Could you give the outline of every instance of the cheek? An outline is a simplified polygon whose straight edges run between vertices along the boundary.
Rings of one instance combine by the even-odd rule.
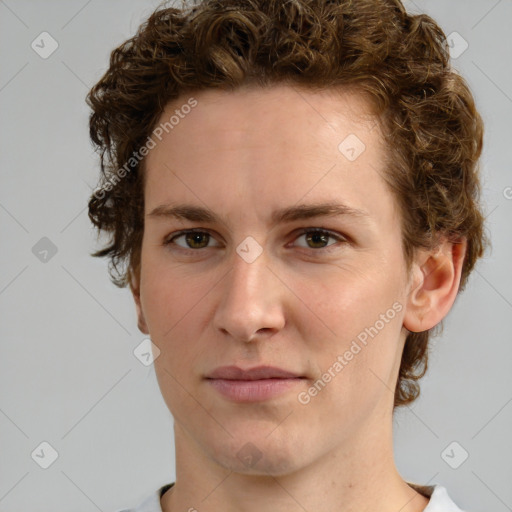
[[[141,272],[141,303],[148,326],[153,337],[164,343],[173,335],[175,330],[192,315],[197,315],[197,308],[206,292],[208,283],[194,275],[188,275],[180,265],[169,263],[164,251],[152,251],[148,249],[146,254],[143,249]]]
[[[141,275],[141,302],[152,340],[161,352],[155,362],[155,371],[163,397],[168,407],[181,418],[195,414],[196,402],[191,400],[188,391],[191,380],[195,378],[194,371],[201,359],[202,349],[200,343],[201,319],[204,315],[204,296],[206,291],[193,281],[182,276],[179,271],[158,263],[156,259],[146,261],[146,270]]]
[[[331,387],[342,393],[346,388],[372,391],[379,383],[379,378],[386,382],[390,381],[399,353],[400,337],[403,307],[400,292],[399,279],[392,279],[390,269],[375,268],[366,265],[364,272],[351,268],[338,269],[328,279],[316,280],[298,280],[297,295],[304,298],[304,306],[298,309],[293,321],[298,322],[315,361],[317,377],[327,374],[341,377],[331,379],[337,383]]]
[[[373,325],[379,318],[380,314],[385,313],[399,297],[399,288],[396,284],[395,280],[387,278],[389,271],[375,265],[365,265],[360,263],[357,267],[356,264],[333,267],[329,272],[310,274],[307,278],[303,276],[289,276],[290,281],[296,283],[293,289],[299,299],[298,303],[301,314],[294,317],[296,321],[304,324],[307,319],[314,331],[333,341],[338,340],[342,342],[354,337],[366,327]]]

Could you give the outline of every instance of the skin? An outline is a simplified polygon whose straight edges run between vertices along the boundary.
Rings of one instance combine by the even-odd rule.
[[[398,473],[393,459],[392,431],[393,396],[407,331],[423,331],[435,326],[447,314],[457,295],[466,241],[454,244],[444,241],[435,251],[418,250],[411,272],[407,273],[401,246],[400,216],[394,198],[382,177],[385,152],[381,131],[364,98],[354,92],[329,90],[314,92],[280,84],[269,88],[245,87],[232,92],[209,90],[193,94],[198,103],[146,156],[145,225],[140,268],[133,273],[131,286],[137,310],[139,327],[161,351],[154,364],[162,395],[173,416],[176,451],[176,484],[160,499],[164,512],[194,510],[205,511],[315,511],[348,511],[417,512],[425,509],[429,500],[412,489]],[[250,368],[261,365],[275,366],[306,376],[285,393],[258,403],[235,403],[220,395],[204,377],[224,364]],[[271,212],[282,207],[329,202],[341,203],[367,212],[365,216],[336,215],[271,223]],[[384,315],[389,321],[306,405],[298,400],[347,350],[358,335]],[[151,214],[158,206],[182,204],[208,208],[220,218],[217,222],[193,221]],[[350,134],[355,134],[367,147],[353,162],[346,158],[337,147]],[[249,264],[235,249],[250,235],[263,251]],[[205,233],[197,239],[181,237],[166,245],[172,234],[198,227]],[[310,236],[300,233],[301,228],[324,228],[343,238]],[[166,121],[190,96],[185,96],[167,105],[161,121]],[[237,454],[241,451],[255,456],[250,466]],[[387,312],[398,303],[400,307],[392,320]]]

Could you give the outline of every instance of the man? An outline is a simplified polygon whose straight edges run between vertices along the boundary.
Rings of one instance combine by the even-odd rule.
[[[482,145],[482,124],[464,80],[450,70],[443,32],[428,16],[409,16],[399,1],[210,1],[191,8],[157,10],[132,38],[112,53],[110,68],[89,94],[91,136],[102,152],[103,182],[90,200],[90,216],[97,228],[111,234],[110,244],[94,255],[111,257],[114,283],[132,288],[140,330],[152,338],[158,384],[175,422],[176,482],[159,488],[135,511],[336,511],[427,512],[459,510],[441,485],[423,486],[404,481],[393,462],[392,419],[393,409],[418,397],[417,381],[426,370],[429,331],[447,315],[485,245],[476,166]]]

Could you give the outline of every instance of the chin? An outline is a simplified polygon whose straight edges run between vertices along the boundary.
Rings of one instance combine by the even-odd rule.
[[[287,444],[282,437],[273,439],[266,434],[254,435],[236,436],[228,442],[224,441],[211,449],[211,458],[221,467],[239,474],[266,476],[283,476],[294,472],[307,463],[304,459],[305,452],[303,443],[294,443],[290,435]],[[296,446],[302,446],[299,451]]]

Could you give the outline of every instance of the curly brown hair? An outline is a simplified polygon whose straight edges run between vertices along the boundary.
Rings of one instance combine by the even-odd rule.
[[[110,258],[110,277],[117,286],[124,287],[139,270],[144,220],[144,160],[139,151],[149,139],[167,103],[185,94],[211,88],[234,89],[249,83],[263,86],[286,83],[313,90],[353,87],[369,98],[381,125],[389,149],[386,180],[400,207],[404,256],[409,270],[416,248],[433,248],[442,233],[455,241],[465,236],[468,244],[459,287],[461,291],[478,258],[482,256],[488,241],[480,204],[480,186],[477,163],[482,150],[483,124],[465,80],[451,68],[445,34],[433,19],[426,15],[409,15],[399,0],[205,0],[177,8],[160,5],[140,27],[135,35],[111,52],[109,69],[87,95],[87,104],[91,107],[90,136],[101,157],[101,176],[99,186],[89,200],[89,217],[99,232],[109,235],[108,244],[91,255]],[[409,332],[405,343],[395,393],[395,407],[412,402],[420,395],[418,381],[427,371],[429,337],[433,329],[422,332]]]

